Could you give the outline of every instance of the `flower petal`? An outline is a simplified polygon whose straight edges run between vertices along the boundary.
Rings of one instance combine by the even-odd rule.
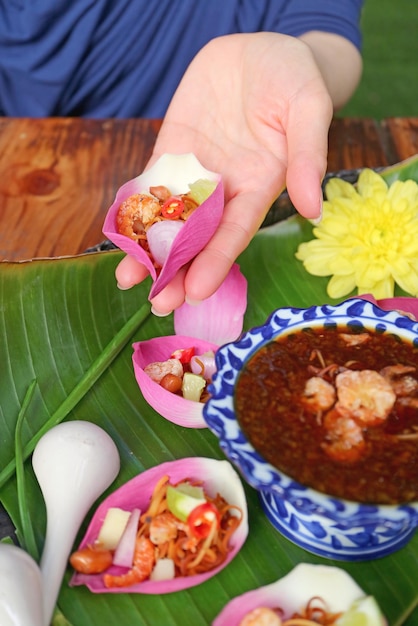
[[[203,403],[185,399],[166,390],[148,376],[143,369],[152,362],[168,360],[175,350],[194,347],[196,354],[202,354],[211,350],[215,352],[219,346],[210,342],[182,335],[173,335],[171,336],[159,337],[133,344],[134,352],[132,356],[135,376],[144,398],[161,416],[178,425],[191,428],[203,428],[207,427],[202,415]]]
[[[345,275],[339,276],[334,274],[329,281],[327,287],[327,293],[331,298],[336,299],[343,297],[349,294],[355,288],[355,284],[354,275]]]
[[[414,298],[403,296],[391,298],[387,298],[376,300],[372,294],[369,293],[358,296],[359,297],[375,304],[384,310],[388,311],[393,310],[410,314],[418,321],[418,298]]]
[[[149,295],[150,299],[157,295],[170,281],[181,267],[193,259],[196,255],[208,242],[216,230],[222,216],[224,202],[223,187],[220,175],[205,169],[198,161],[192,153],[183,155],[165,154],[149,169],[139,176],[122,185],[118,191],[116,197],[107,214],[103,228],[103,234],[122,250],[146,266],[154,282]],[[149,193],[150,186],[166,185],[174,195],[189,192],[189,184],[203,178],[217,182],[215,190],[192,214],[176,237],[164,264],[158,276],[155,267],[145,250],[130,238],[117,232],[116,217],[120,204],[130,196],[136,193],[145,192]]]
[[[349,198],[351,199],[357,196],[358,194],[354,186],[347,182],[337,177],[331,179],[326,183],[325,190],[326,198],[332,201],[336,198]]]
[[[156,594],[170,593],[198,585],[215,575],[227,565],[236,555],[244,543],[248,533],[248,517],[246,500],[243,487],[237,473],[229,462],[201,457],[192,457],[164,463],[142,473],[125,484],[105,499],[96,510],[79,548],[93,544],[97,537],[107,511],[110,507],[118,507],[130,511],[136,508],[145,512],[157,481],[167,474],[172,484],[185,479],[203,481],[204,487],[210,496],[214,496],[219,492],[229,503],[237,506],[242,512],[242,520],[234,534],[230,552],[223,564],[207,573],[188,577],[178,577],[171,580],[157,581],[148,580],[125,588],[115,588],[109,589],[104,586],[101,575],[85,575],[77,573],[71,578],[70,586],[85,585],[94,593],[133,593]],[[117,574],[121,569],[113,566],[108,572]]]
[[[237,339],[243,329],[243,320],[247,305],[247,282],[240,270],[238,265],[234,264],[229,273],[219,288],[213,295],[196,306],[184,304],[174,312],[174,327],[176,334],[182,334],[186,332],[195,337],[220,345]]]
[[[377,197],[385,197],[388,191],[388,186],[385,180],[376,172],[369,168],[366,168],[361,171],[358,179],[357,186],[360,195],[366,198]]]
[[[395,203],[402,199],[406,199],[412,204],[417,204],[418,200],[418,185],[416,181],[411,180],[407,180],[403,181],[399,180],[393,182],[390,187],[388,193],[388,197]]]
[[[401,288],[406,292],[417,297],[418,293],[418,272],[411,267],[409,267],[409,271],[400,273],[394,270],[393,273],[393,278]]]
[[[293,612],[300,611],[313,596],[322,598],[331,612],[346,611],[354,601],[364,596],[364,592],[344,570],[331,566],[300,563],[290,573],[272,584],[248,592],[231,600],[214,621],[212,626],[238,626],[246,614],[258,607],[279,608],[284,611],[283,619],[289,619]]]
[[[418,298],[402,297],[396,297],[394,298],[390,298],[379,300],[377,302],[378,306],[385,310],[394,310],[407,313],[413,315],[416,320],[418,320]]]
[[[359,284],[358,289],[358,294],[371,292],[379,300],[389,298],[393,295],[394,289],[394,284],[393,279],[389,277],[385,280],[380,281],[373,284],[363,285]]]

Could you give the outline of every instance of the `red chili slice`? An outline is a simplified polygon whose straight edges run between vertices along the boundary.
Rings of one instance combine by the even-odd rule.
[[[167,219],[177,219],[182,213],[185,207],[185,205],[182,199],[174,196],[172,196],[165,201],[161,208],[161,212],[163,217]]]
[[[170,358],[177,359],[183,364],[188,364],[195,353],[195,349],[194,347],[190,347],[188,348],[180,349],[176,350],[171,354]]]
[[[187,523],[192,534],[199,539],[203,539],[207,537],[215,523],[217,528],[219,528],[221,519],[220,513],[216,506],[211,503],[207,502],[197,506],[191,511],[187,519]]]

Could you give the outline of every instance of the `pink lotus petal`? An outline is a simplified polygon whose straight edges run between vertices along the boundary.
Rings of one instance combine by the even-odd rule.
[[[378,306],[385,310],[395,310],[403,312],[412,314],[414,318],[418,320],[418,299],[410,297],[397,297],[393,298],[383,299],[377,301]]]
[[[161,416],[178,425],[191,428],[204,428],[208,426],[203,418],[203,403],[185,399],[166,390],[148,376],[144,371],[145,366],[153,362],[167,360],[175,350],[194,347],[196,354],[202,354],[211,350],[215,352],[219,346],[209,342],[182,335],[159,337],[133,344],[134,351],[133,360],[134,372],[144,398]]]
[[[185,479],[203,480],[205,489],[209,495],[213,496],[218,492],[231,504],[238,506],[242,510],[243,518],[232,539],[233,546],[225,562],[220,566],[207,573],[188,577],[179,577],[171,580],[157,581],[148,580],[125,588],[115,588],[109,589],[104,586],[101,575],[86,575],[75,573],[70,582],[70,586],[85,585],[94,593],[134,593],[161,594],[182,590],[200,584],[218,573],[233,559],[245,542],[248,532],[248,514],[244,490],[238,475],[229,462],[200,457],[194,457],[163,463],[137,476],[118,489],[103,501],[96,511],[81,543],[79,549],[93,543],[97,537],[107,511],[111,507],[118,507],[130,511],[136,508],[146,512],[154,488],[158,480],[165,475],[170,476],[170,482],[175,483]],[[112,565],[107,572],[116,574],[127,570]]]
[[[139,176],[129,181],[120,187],[105,219],[103,231],[106,237],[122,250],[147,267],[154,282],[149,295],[150,299],[157,295],[170,281],[181,267],[190,261],[200,252],[210,239],[216,230],[221,219],[224,205],[223,187],[220,175],[205,169],[192,154],[175,155],[171,154],[165,154],[149,169]],[[165,262],[158,276],[156,271],[148,255],[137,243],[126,236],[118,233],[116,227],[116,217],[120,204],[131,195],[142,192],[149,192],[150,186],[166,185],[174,195],[189,192],[188,185],[202,178],[217,181],[217,185],[214,191],[192,214],[176,237]]]
[[[273,583],[248,592],[235,598],[228,603],[212,624],[212,626],[238,626],[245,615],[257,607],[280,608],[284,611],[283,619],[288,619],[293,613],[305,607],[308,601],[315,596],[321,597],[326,603],[330,611],[338,612],[347,610],[355,600],[364,596],[364,592],[344,570],[332,566],[300,563],[290,573]]]
[[[398,297],[377,300],[370,294],[364,294],[359,297],[369,301],[374,304],[387,311],[394,310],[407,313],[412,314],[417,321],[418,319],[418,298],[402,296]]]
[[[184,304],[174,312],[174,326],[176,334],[181,334],[185,332],[198,338],[207,340],[220,345],[237,339],[241,333],[243,326],[243,320],[247,305],[247,281],[241,272],[238,264],[234,264],[229,273],[219,288],[213,295],[196,306]]]

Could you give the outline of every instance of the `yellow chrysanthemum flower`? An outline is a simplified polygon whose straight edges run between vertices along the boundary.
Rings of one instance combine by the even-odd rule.
[[[337,178],[331,179],[326,186],[322,221],[312,230],[316,238],[299,246],[295,257],[302,261],[308,273],[318,276],[332,276],[327,287],[328,296],[337,299],[350,293],[357,287],[357,294],[372,293],[376,299],[393,297],[396,282],[405,292],[418,297],[418,184],[411,180],[394,182],[389,187],[383,178],[372,170],[366,169],[361,172],[356,186]]]

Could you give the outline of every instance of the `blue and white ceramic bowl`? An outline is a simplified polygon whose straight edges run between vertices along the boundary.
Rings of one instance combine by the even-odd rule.
[[[361,561],[385,556],[401,548],[411,539],[418,524],[418,502],[401,505],[368,505],[331,497],[298,483],[264,460],[246,438],[235,415],[234,402],[234,388],[243,365],[256,351],[282,333],[307,327],[318,328],[339,325],[344,325],[390,332],[408,339],[418,346],[418,323],[394,311],[387,312],[362,299],[350,299],[336,306],[316,306],[306,309],[285,308],[276,310],[264,325],[250,330],[234,343],[227,344],[217,351],[217,371],[210,389],[211,397],[204,407],[204,417],[208,426],[219,439],[221,448],[230,461],[235,464],[247,482],[258,491],[264,511],[275,528],[291,541],[308,551],[323,557],[348,561]]]

